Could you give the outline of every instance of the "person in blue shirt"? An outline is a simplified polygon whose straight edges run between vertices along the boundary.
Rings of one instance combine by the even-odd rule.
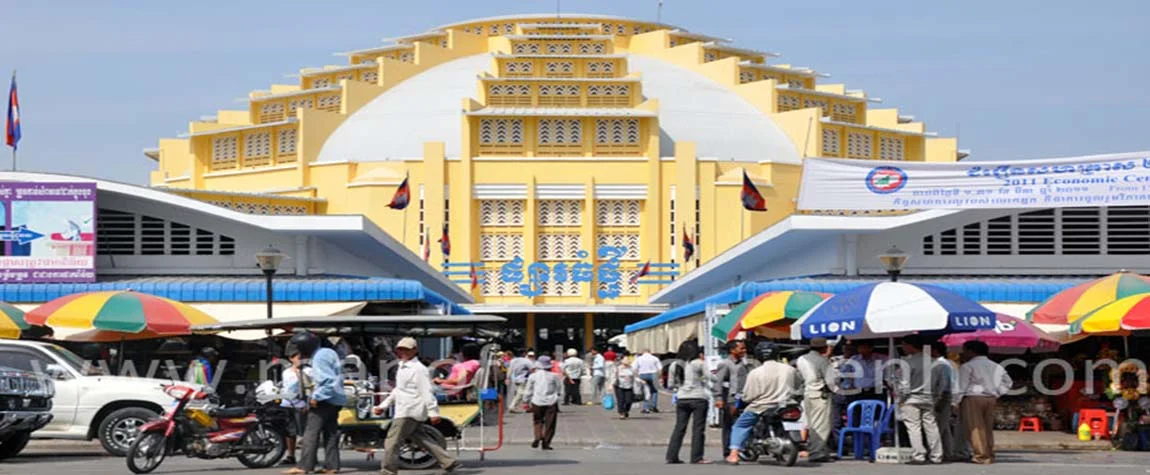
[[[321,346],[319,337],[309,332],[301,332],[291,338],[290,343],[295,345],[302,355],[310,355],[314,388],[311,392],[307,402],[309,406],[305,428],[301,443],[300,465],[283,473],[288,474],[314,473],[317,462],[319,445],[322,438],[324,449],[324,468],[319,472],[327,474],[337,473],[340,467],[339,450],[339,436],[338,415],[347,400],[343,387],[342,368],[340,358],[334,350]]]

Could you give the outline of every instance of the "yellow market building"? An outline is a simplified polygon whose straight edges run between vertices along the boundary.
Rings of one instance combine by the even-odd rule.
[[[300,69],[298,82],[249,93],[246,108],[191,122],[187,133],[144,152],[157,163],[150,185],[251,214],[363,214],[415,253],[430,253],[430,262],[475,296],[474,311],[507,315],[519,343],[544,348],[600,344],[628,324],[664,309],[648,303],[649,297],[680,276],[794,212],[802,158],[810,156],[941,162],[961,159],[955,138],[939,138],[899,110],[868,107],[879,100],[840,84],[823,84],[826,74],[774,61],[778,54],[734,46],[730,41],[659,23],[598,15],[516,15],[472,20],[436,27],[425,33],[391,39],[386,45],[343,53],[348,64]],[[766,198],[769,212],[744,212],[739,199],[745,172]],[[410,205],[403,211],[387,207],[405,177],[410,183]],[[695,244],[695,257],[684,263],[684,236]],[[439,249],[445,226],[451,244],[449,257]],[[636,280],[635,275],[649,261],[651,273]]]

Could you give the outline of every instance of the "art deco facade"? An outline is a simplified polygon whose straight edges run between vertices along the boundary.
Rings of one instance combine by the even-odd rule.
[[[577,317],[586,328],[617,325],[591,316],[616,311],[632,317],[651,310],[642,306],[662,285],[792,213],[803,156],[953,162],[959,155],[954,138],[937,138],[897,110],[869,108],[876,100],[840,84],[821,84],[826,75],[773,61],[776,54],[738,47],[725,40],[651,22],[593,15],[527,15],[464,21],[395,40],[391,44],[346,53],[347,65],[300,70],[298,83],[251,93],[243,110],[221,111],[211,120],[193,121],[184,137],[163,140],[147,154],[158,162],[151,185],[254,214],[364,214],[415,252],[430,246],[431,263],[468,288],[473,265],[481,283],[473,292],[478,304],[505,314],[523,312],[529,341],[537,335],[534,313],[562,312],[557,329],[573,326],[568,317]],[[743,212],[738,197],[744,170],[768,199],[768,213]],[[411,178],[412,204],[403,212],[385,207],[405,177]],[[603,248],[626,248],[613,260],[621,274],[601,274]],[[569,271],[578,263],[592,263],[591,282],[575,279]],[[696,242],[696,257],[683,263],[683,235]],[[452,247],[446,260],[437,244],[446,223]],[[650,260],[653,273],[635,284],[631,276]]]

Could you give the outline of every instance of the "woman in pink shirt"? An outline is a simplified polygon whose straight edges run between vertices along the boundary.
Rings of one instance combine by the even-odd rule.
[[[454,364],[448,377],[446,378],[437,378],[433,381],[442,387],[450,395],[457,395],[459,391],[469,388],[480,367],[480,347],[473,343],[468,343],[463,346],[461,352],[463,361]]]

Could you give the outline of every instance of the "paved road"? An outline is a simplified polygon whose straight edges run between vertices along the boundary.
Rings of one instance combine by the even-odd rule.
[[[737,467],[719,466],[701,467],[685,465],[668,466],[661,463],[663,456],[662,449],[650,447],[613,448],[560,448],[552,452],[539,452],[518,445],[488,455],[486,462],[479,462],[475,454],[464,454],[462,458],[466,465],[461,475],[499,474],[516,475],[537,475],[542,472],[605,475],[694,475],[712,473],[721,475],[762,473],[763,467],[741,466]],[[1111,452],[1064,452],[1049,453],[1004,453],[999,456],[1001,463],[988,467],[965,464],[954,464],[926,467],[894,466],[850,461],[818,466],[800,465],[793,468],[771,467],[770,473],[789,474],[837,474],[848,472],[855,475],[882,474],[929,474],[1078,475],[1141,474],[1150,473],[1147,454]],[[116,474],[129,473],[122,459],[93,455],[95,451],[80,452],[70,455],[36,448],[25,455],[0,463],[0,473],[17,475]],[[238,470],[243,474],[271,475],[280,473],[281,469],[247,470],[234,460],[206,461],[172,457],[157,470],[155,474],[212,475]],[[362,454],[346,453],[344,459],[345,473],[374,473],[379,469],[377,463],[365,461]],[[429,475],[434,472],[413,472],[413,475]]]

